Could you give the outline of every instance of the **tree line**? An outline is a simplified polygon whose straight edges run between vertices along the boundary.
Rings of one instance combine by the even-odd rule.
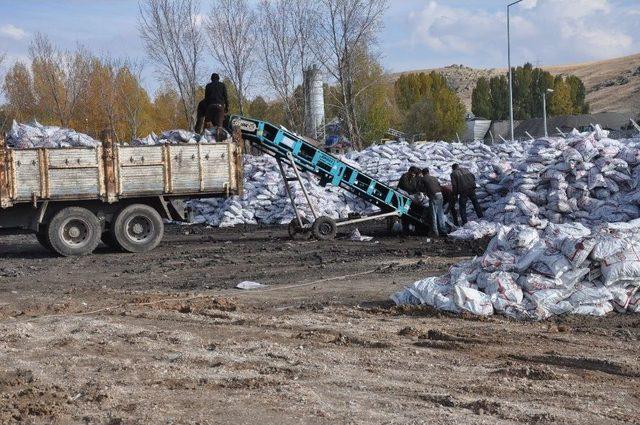
[[[281,124],[299,133],[305,132],[306,90],[303,72],[313,65],[320,67],[327,82],[324,87],[327,122],[338,117],[345,136],[358,148],[382,138],[390,127],[430,139],[454,140],[464,129],[464,106],[442,76],[434,72],[402,75],[394,81],[381,65],[377,45],[388,0],[226,0],[139,0],[139,31],[149,60],[161,84],[153,95],[144,87],[142,75],[148,62],[94,54],[81,46],[71,51],[59,48],[45,35],[37,33],[30,44],[28,61],[19,61],[9,67],[2,84],[6,101],[2,113],[6,127],[12,119],[71,127],[96,137],[106,128],[114,129],[118,140],[126,141],[171,128],[193,128],[197,105],[212,69],[222,75],[230,96],[230,112],[247,115]],[[584,84],[574,77],[556,78],[527,64],[515,70],[516,118],[540,116],[540,93],[549,86],[557,90],[550,99],[552,114],[586,109]],[[508,112],[508,95],[505,76],[488,80],[480,80],[474,92],[473,113],[493,119],[506,119]],[[253,96],[259,89],[266,89],[264,94]]]
[[[519,120],[542,117],[543,113],[543,94],[546,93],[547,99],[547,115],[554,116],[589,113],[589,105],[586,101],[586,90],[582,81],[576,76],[566,76],[559,75],[555,77],[548,72],[540,68],[534,68],[532,64],[528,63],[523,66],[512,69],[513,83],[513,93],[514,119]],[[505,120],[509,118],[509,92],[508,75],[493,76],[489,79],[483,77],[479,79],[472,93],[472,112],[477,116],[493,120]],[[546,92],[550,88],[554,92]]]

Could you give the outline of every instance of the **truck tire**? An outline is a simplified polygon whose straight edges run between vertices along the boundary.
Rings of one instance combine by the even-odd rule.
[[[313,235],[319,240],[329,240],[334,239],[337,233],[337,227],[335,221],[329,217],[321,216],[313,223],[312,230]]]
[[[49,223],[47,227],[48,242],[49,242],[53,251],[62,256],[81,256],[91,254],[99,244],[101,233],[101,227],[97,217],[90,211],[84,208],[76,207],[67,207],[58,212]]]
[[[160,215],[155,209],[147,205],[141,204],[134,204],[125,208],[119,212],[111,227],[111,231],[117,244],[123,251],[133,253],[143,253],[153,250],[162,240],[164,233],[164,224]]]
[[[49,251],[53,253],[53,249],[50,242],[48,234],[48,230],[46,226],[42,226],[39,231],[35,234],[36,238],[41,245],[43,247]]]

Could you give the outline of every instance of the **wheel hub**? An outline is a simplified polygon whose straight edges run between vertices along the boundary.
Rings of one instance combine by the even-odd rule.
[[[327,224],[328,223],[323,223],[320,227],[319,225],[319,229],[322,234],[327,235],[331,233],[332,229],[331,225]]]
[[[87,242],[89,238],[90,232],[89,224],[79,219],[71,219],[66,222],[61,228],[61,235],[64,242],[70,245],[81,245]]]
[[[144,233],[144,227],[143,225],[139,223],[135,223],[132,228],[133,233],[138,236]]]
[[[153,224],[148,218],[141,216],[132,217],[126,227],[129,238],[137,242],[141,242],[151,237],[153,233]]]

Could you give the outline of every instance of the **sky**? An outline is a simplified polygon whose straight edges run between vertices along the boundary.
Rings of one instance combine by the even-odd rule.
[[[379,49],[384,68],[392,72],[439,67],[454,64],[485,68],[506,67],[506,0],[390,0],[379,36]],[[527,61],[537,65],[553,65],[606,59],[640,52],[640,0],[524,0],[511,8],[512,64],[521,64]],[[36,32],[43,32],[62,48],[72,49],[79,43],[96,52],[108,53],[113,57],[145,58],[144,48],[137,29],[138,0],[0,0],[0,52],[6,52],[5,68],[17,60],[27,60],[29,43]],[[144,85],[153,90],[158,84],[152,66],[146,66]],[[201,0],[203,14],[208,8],[208,0]]]

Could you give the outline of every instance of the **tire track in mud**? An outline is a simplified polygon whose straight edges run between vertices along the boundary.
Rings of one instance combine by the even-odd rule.
[[[595,358],[579,357],[564,356],[556,354],[534,355],[520,355],[514,354],[509,356],[512,359],[524,362],[535,363],[588,371],[602,372],[611,375],[636,378],[640,376],[640,368]]]

